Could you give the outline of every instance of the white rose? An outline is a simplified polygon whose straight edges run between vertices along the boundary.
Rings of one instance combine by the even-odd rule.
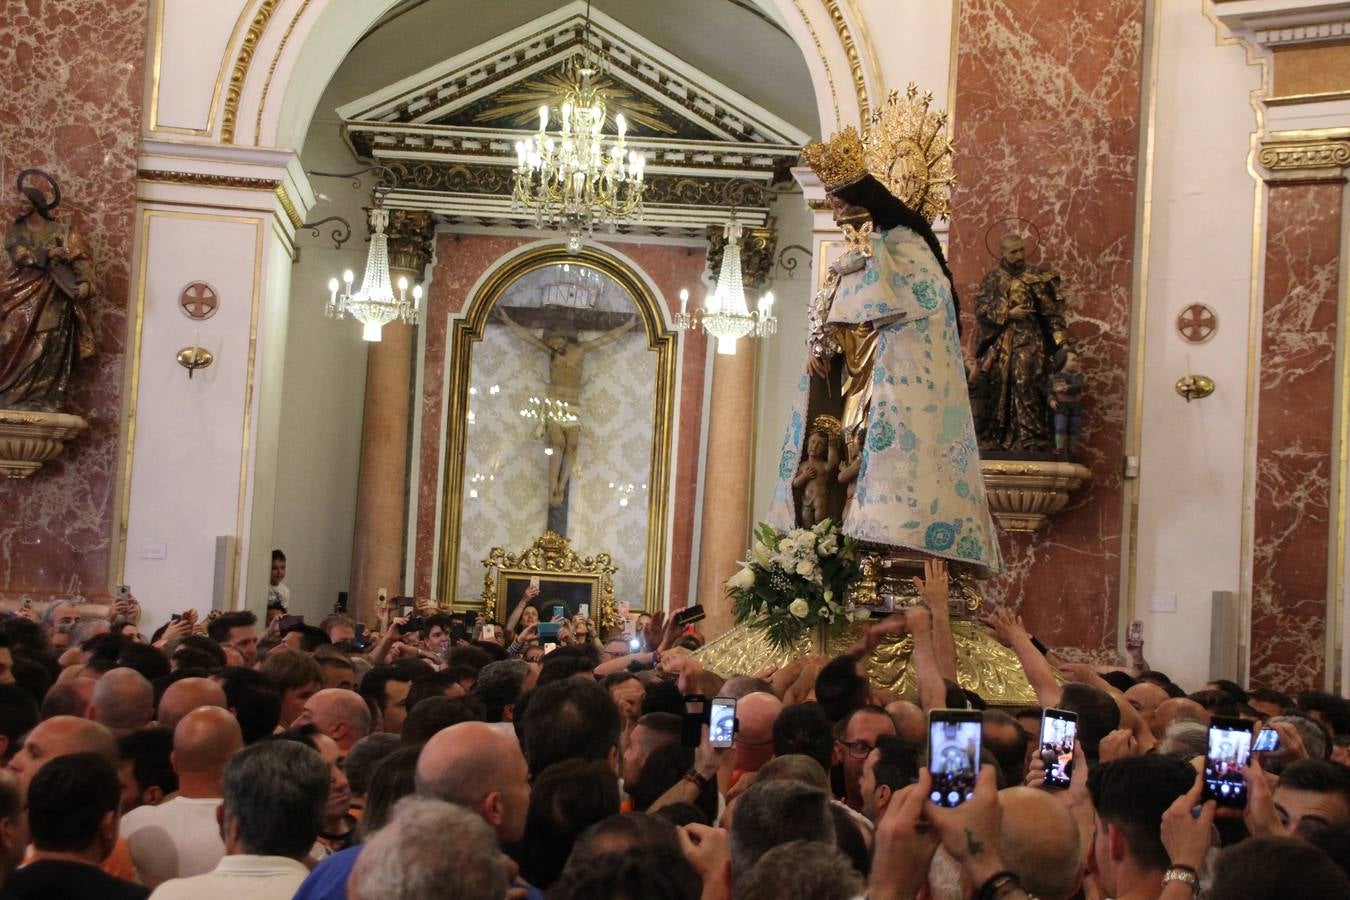
[[[790,614],[799,619],[806,617],[810,610],[808,602],[804,599],[799,597],[794,599],[789,606],[789,610]]]
[[[804,560],[796,564],[796,573],[800,576],[810,578],[815,568],[814,563],[808,560]]]
[[[785,554],[789,553],[793,550],[795,545],[793,540],[791,538],[785,537],[778,542],[777,549],[779,553]]]
[[[745,590],[753,587],[755,583],[755,574],[748,566],[743,568],[728,580],[727,587],[733,589]]]

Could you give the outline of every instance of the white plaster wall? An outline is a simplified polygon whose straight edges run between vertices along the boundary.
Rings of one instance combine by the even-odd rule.
[[[1161,3],[1156,132],[1144,348],[1138,530],[1136,616],[1143,621],[1147,660],[1189,689],[1200,688],[1208,677],[1211,592],[1238,590],[1241,567],[1242,499],[1254,193],[1254,182],[1247,170],[1248,139],[1256,124],[1247,93],[1260,87],[1260,69],[1248,67],[1241,46],[1216,46],[1216,30],[1195,1]],[[1214,338],[1204,345],[1187,344],[1173,326],[1180,311],[1192,302],[1204,302],[1217,310],[1220,326]],[[1172,386],[1188,369],[1214,378],[1218,388],[1211,398],[1186,404]],[[1175,595],[1176,612],[1151,612],[1155,597],[1166,606]]]
[[[174,612],[193,606],[204,613],[211,607],[215,536],[239,534],[244,443],[249,337],[255,296],[261,309],[266,273],[260,257],[268,238],[268,218],[220,217],[142,209],[141,216],[149,216],[145,240],[144,301],[124,578],[148,614],[147,633]],[[210,283],[222,299],[216,315],[203,323],[191,320],[177,308],[180,290],[195,279]],[[217,363],[192,377],[175,362],[178,350],[198,344],[215,354]],[[163,558],[147,558],[148,545],[163,545]]]
[[[327,280],[348,267],[359,274],[364,265],[365,242],[357,236],[341,250],[311,241],[301,249],[301,260],[292,267],[277,459],[273,543],[288,555],[287,583],[292,595],[291,611],[312,621],[330,611],[339,591],[348,590],[361,445],[367,352],[359,324],[349,319],[329,319],[324,314]]]
[[[156,69],[168,76],[159,78],[157,95],[147,105],[147,124],[163,129],[205,130],[212,121],[211,105],[218,84],[222,95],[229,75],[227,53],[241,19],[248,0],[157,0],[151,7],[152,48],[151,77]]]
[[[814,291],[812,258],[809,251],[792,250],[788,256],[799,264],[791,271],[780,265],[775,266],[770,287],[774,293],[780,332],[775,336],[759,342],[758,352],[754,436],[754,480],[751,511],[752,525],[761,519],[768,508],[776,482],[779,452],[806,358],[807,310]],[[813,247],[812,214],[799,191],[779,196],[774,207],[779,232],[778,251],[793,245]]]
[[[864,57],[868,37],[876,53],[882,84],[872,89],[872,108],[877,108],[890,90],[905,91],[909,83],[914,82],[921,92],[932,92],[936,108],[948,108],[949,101],[953,19],[957,0],[853,0],[843,0],[846,6],[856,6],[863,14],[865,28],[853,29],[855,43]],[[864,71],[871,80],[871,70],[864,64]]]

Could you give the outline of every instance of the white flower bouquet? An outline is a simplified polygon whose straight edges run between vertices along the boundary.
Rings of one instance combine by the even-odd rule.
[[[852,607],[843,599],[860,572],[855,540],[841,534],[828,518],[811,529],[800,528],[784,533],[764,523],[758,525],[743,568],[727,582],[727,591],[732,600],[732,611],[738,623],[765,630],[770,641],[780,650],[789,647],[807,628],[826,623],[837,633],[852,616]]]

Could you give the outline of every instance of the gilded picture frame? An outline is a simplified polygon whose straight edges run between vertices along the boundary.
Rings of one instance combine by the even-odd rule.
[[[572,547],[570,541],[552,532],[547,532],[527,547],[515,553],[496,546],[482,563],[486,569],[482,597],[483,608],[489,618],[504,623],[534,577],[539,579],[541,593],[536,605],[541,607],[541,620],[551,620],[550,606],[562,605],[568,618],[577,613],[582,602],[589,603],[591,618],[600,632],[605,633],[617,625],[618,619],[614,595],[613,576],[617,570],[608,552],[582,557]]]
[[[445,418],[444,478],[439,531],[439,548],[434,595],[457,609],[470,609],[471,605],[460,600],[459,563],[464,490],[471,359],[474,345],[482,340],[485,328],[499,300],[516,280],[543,267],[564,264],[594,269],[618,283],[631,298],[637,310],[649,350],[655,354],[655,389],[652,401],[653,438],[651,447],[645,566],[641,596],[628,598],[634,609],[662,609],[665,603],[665,575],[669,546],[668,522],[672,479],[678,348],[677,331],[667,322],[667,311],[638,270],[593,243],[574,253],[561,244],[547,244],[507,259],[486,277],[471,296],[462,316],[451,320],[448,338],[447,377],[449,385]]]

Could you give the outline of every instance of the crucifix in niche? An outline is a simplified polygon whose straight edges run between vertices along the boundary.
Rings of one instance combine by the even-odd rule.
[[[568,485],[575,465],[581,427],[580,397],[585,359],[588,354],[617,340],[637,324],[637,315],[592,310],[545,307],[518,307],[509,313],[505,307],[497,307],[497,316],[508,329],[523,340],[549,354],[549,381],[545,398],[530,398],[529,412],[538,419],[541,436],[546,438],[550,452],[548,492],[549,507],[548,528],[566,537]],[[581,341],[580,334],[587,331],[600,331],[599,336]]]

